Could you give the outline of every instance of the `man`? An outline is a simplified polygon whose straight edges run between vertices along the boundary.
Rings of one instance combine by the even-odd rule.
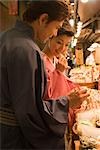
[[[68,14],[68,10],[66,5],[61,2],[57,1],[33,1],[26,10],[23,15],[23,21],[17,21],[15,27],[8,31],[3,34],[0,40],[0,56],[1,59],[0,68],[1,75],[0,80],[0,88],[1,86],[0,95],[0,120],[1,132],[0,130],[1,136],[0,145],[1,149],[15,149],[19,150],[24,149],[29,149],[52,150],[50,149],[63,150],[64,148],[64,135],[67,123],[68,102],[67,97],[60,97],[56,102],[51,101],[45,102],[42,98],[45,90],[46,82],[45,74],[43,64],[39,52],[39,48],[35,43],[39,41],[46,42],[50,38],[56,34],[58,29],[62,26],[64,20]]]

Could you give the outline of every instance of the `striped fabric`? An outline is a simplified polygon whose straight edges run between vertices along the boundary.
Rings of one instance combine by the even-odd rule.
[[[0,108],[0,123],[6,125],[14,126],[18,126],[18,124],[14,113],[13,110],[7,108],[1,107]]]

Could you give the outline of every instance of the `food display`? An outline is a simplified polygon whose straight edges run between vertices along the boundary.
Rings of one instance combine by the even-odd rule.
[[[70,77],[73,82],[78,83],[90,83],[98,81],[99,74],[99,70],[97,66],[96,65],[94,66],[86,66],[82,65],[84,66],[77,67],[71,70],[70,73]]]
[[[81,111],[77,112],[76,117],[76,122],[73,127],[73,131],[78,135],[80,140],[81,146],[84,150],[84,148],[89,149],[98,150],[98,146],[100,150],[100,90],[95,89],[96,86],[95,86],[98,81],[100,72],[100,70],[97,65],[91,66],[87,66],[83,65],[83,66],[78,67],[71,70],[70,73],[70,77],[73,82],[78,84],[81,85],[81,88],[85,88],[90,95],[86,100],[82,103],[81,108],[85,108]],[[96,107],[93,106],[96,104]]]
[[[86,87],[87,91],[90,95],[88,99],[82,103],[84,104],[82,105],[86,105],[86,107],[84,111],[81,111],[76,114],[76,122],[74,126],[73,127],[73,131],[77,134],[78,134],[80,139],[81,145],[84,148],[91,148],[89,149],[94,148],[92,149],[96,150],[96,147],[100,146],[100,91],[99,91],[95,89],[90,89]],[[97,108],[94,108],[88,109],[88,105],[91,105],[91,102],[96,102],[97,104]]]
[[[98,146],[99,144],[100,146],[100,109],[93,109],[83,112],[77,114],[77,134],[79,135],[80,141],[82,145],[82,147],[87,148],[94,148]]]
[[[87,88],[88,87],[82,87],[88,91],[86,92],[90,95],[87,100],[88,101],[89,99],[89,102],[94,101],[95,103],[95,101],[100,103],[100,90]]]

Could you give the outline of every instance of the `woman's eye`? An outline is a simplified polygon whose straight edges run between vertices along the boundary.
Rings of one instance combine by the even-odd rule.
[[[57,41],[58,44],[63,44],[59,41]]]
[[[68,47],[68,44],[65,46]]]
[[[69,43],[67,43],[66,46],[67,47],[71,44]]]

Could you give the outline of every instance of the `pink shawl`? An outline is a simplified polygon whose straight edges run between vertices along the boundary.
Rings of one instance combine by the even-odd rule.
[[[55,69],[55,68],[49,58],[43,53],[44,54],[42,54],[46,70],[47,76],[47,88],[45,94],[45,98],[46,100],[51,98],[52,99],[56,99],[61,96],[67,96],[70,91],[76,87],[77,87],[77,85],[73,83],[70,79],[61,72],[59,70]]]

